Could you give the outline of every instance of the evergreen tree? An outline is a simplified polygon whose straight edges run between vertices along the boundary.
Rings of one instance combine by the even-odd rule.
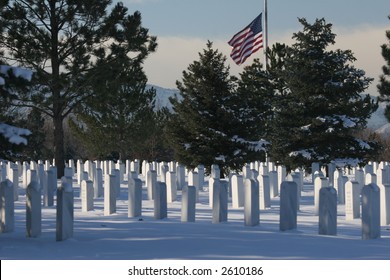
[[[273,115],[273,104],[275,89],[274,80],[269,71],[264,71],[263,66],[258,59],[255,59],[252,65],[246,66],[240,76],[238,83],[238,94],[234,96],[238,99],[234,109],[241,115],[236,116],[241,120],[243,120],[246,126],[242,133],[246,133],[245,138],[254,140],[257,139],[267,139],[268,137],[269,123]],[[260,158],[258,158],[258,154],[255,158],[247,158],[248,162],[252,160],[265,160],[265,154]]]
[[[389,102],[390,102],[390,30],[386,30],[386,36],[388,40],[388,43],[381,46],[382,52],[382,56],[386,62],[386,63],[387,64],[382,67],[383,74],[380,76],[380,80],[378,85],[377,86],[380,96],[380,101]],[[390,105],[387,105],[385,111],[385,115],[389,122],[390,122]],[[390,17],[389,15],[389,19],[390,21]]]
[[[304,19],[298,19],[303,26],[303,31],[293,34],[296,43],[286,49],[286,55],[283,68],[280,72],[280,78],[288,88],[284,95],[279,95],[272,125],[271,139],[271,155],[272,159],[285,165],[290,169],[301,167],[310,168],[312,162],[319,162],[324,165],[334,161],[341,164],[356,164],[367,161],[369,155],[374,155],[378,148],[377,143],[364,141],[353,136],[355,130],[365,128],[367,119],[378,108],[369,95],[362,96],[361,94],[368,86],[372,79],[365,77],[364,71],[354,68],[351,64],[355,59],[350,49],[345,51],[340,50],[330,51],[326,48],[335,43],[335,35],[331,31],[332,25],[326,23],[324,19],[318,19],[311,25]]]
[[[128,15],[128,11],[121,2],[112,7],[112,11],[108,12],[112,0],[43,0],[39,1],[31,0],[7,0],[1,1],[0,12],[0,48],[4,50],[4,57],[8,62],[34,70],[35,74],[32,82],[34,86],[27,92],[15,92],[14,105],[28,107],[33,107],[53,119],[54,133],[55,160],[58,168],[58,176],[62,177],[64,170],[64,137],[63,122],[76,106],[94,94],[90,84],[94,77],[105,70],[106,65],[116,60],[125,58],[142,61],[152,51],[156,48],[156,38],[148,35],[148,30],[142,27],[140,13],[136,12],[132,15]],[[113,55],[113,49],[116,55],[120,53],[120,57]]]
[[[166,138],[166,126],[169,121],[171,114],[167,108],[163,107],[159,109],[154,111],[152,117],[145,120],[139,130],[134,141],[135,149],[134,158],[143,159],[150,161],[172,161],[173,159],[172,149],[169,144],[168,140]]]
[[[176,159],[190,168],[194,168],[200,164],[206,165],[206,172],[210,172],[211,164],[218,164],[222,170],[221,174],[227,175],[230,170],[240,170],[245,163],[253,159],[261,159],[263,155],[259,132],[254,122],[252,108],[245,108],[247,101],[241,96],[237,89],[237,79],[229,75],[229,68],[225,65],[226,57],[212,47],[212,43],[208,41],[207,46],[199,56],[199,60],[189,65],[188,71],[184,71],[182,81],[177,81],[177,86],[181,95],[171,100],[174,112],[168,130],[169,137],[174,149]],[[242,84],[241,91],[249,97],[252,93],[249,89],[246,93]]]
[[[14,125],[18,125],[17,121],[19,114],[12,106],[8,106],[12,97],[12,92],[16,90],[24,90],[28,85],[32,74],[30,71],[16,67],[12,67],[5,64],[0,58],[0,158],[9,159],[13,159],[21,149],[20,143],[27,144],[26,136],[30,135],[32,133],[27,129],[22,129]],[[4,53],[0,51],[0,55]]]
[[[81,124],[81,127],[75,126],[77,133],[82,139],[90,153],[90,158],[103,158],[112,157],[122,159],[135,158],[138,156],[146,156],[141,151],[139,146],[146,142],[153,130],[155,114],[154,109],[155,91],[153,88],[146,90],[146,85],[147,79],[145,74],[139,61],[136,61],[123,59],[109,64],[101,74],[104,78],[99,75],[95,76],[93,88],[95,96],[83,104],[77,112],[77,123]],[[97,142],[96,139],[104,139],[104,141]]]

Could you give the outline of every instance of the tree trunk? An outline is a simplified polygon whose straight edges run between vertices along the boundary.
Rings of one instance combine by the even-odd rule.
[[[55,164],[57,168],[57,173],[59,179],[64,176],[65,161],[64,156],[64,142],[63,119],[64,101],[61,97],[61,93],[62,89],[60,76],[59,47],[59,21],[58,14],[56,11],[56,1],[50,1],[49,3],[51,15],[50,17],[51,37],[51,50],[50,54],[52,71],[51,84],[50,86],[52,91],[53,105],[54,140],[55,160]]]
[[[57,167],[57,171],[58,179],[59,179],[64,176],[65,161],[64,144],[64,136],[63,123],[63,119],[61,115],[60,116],[56,116],[53,118],[54,128],[54,138],[55,160],[55,166]]]

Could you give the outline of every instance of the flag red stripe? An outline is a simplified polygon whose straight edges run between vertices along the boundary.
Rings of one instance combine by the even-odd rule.
[[[249,25],[234,35],[228,43],[232,47],[232,51],[230,55],[235,62],[235,63],[239,65],[243,63],[250,55],[258,50],[263,47],[263,39],[261,19],[263,18],[261,13],[256,19],[252,21]]]
[[[253,53],[263,47],[263,41],[262,34],[258,34],[257,36],[246,40],[245,42],[239,45],[234,48],[233,49],[230,56],[231,56],[234,61],[238,64],[242,64],[246,59],[248,57]]]

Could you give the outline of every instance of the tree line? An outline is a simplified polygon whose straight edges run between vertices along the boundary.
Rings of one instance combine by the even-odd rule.
[[[226,57],[209,42],[199,55],[199,59],[190,64],[177,85],[180,94],[171,100],[173,111],[155,106],[156,90],[147,87],[147,77],[143,69],[143,63],[148,56],[157,50],[157,37],[149,35],[149,30],[142,25],[140,12],[131,13],[120,3],[114,5],[108,0],[74,1],[70,0],[18,1],[8,0],[0,3],[0,62],[34,70],[32,80],[27,82],[11,75],[6,76],[7,86],[0,86],[1,111],[0,120],[32,130],[28,146],[14,146],[0,136],[0,157],[14,160],[25,159],[53,158],[61,171],[66,158],[176,160],[191,168],[203,163],[209,171],[211,164],[219,164],[225,175],[231,170],[240,170],[246,162],[269,159],[293,169],[300,167],[310,168],[312,161],[325,165],[332,162],[342,165],[362,164],[376,157],[382,148],[373,135],[358,138],[358,132],[365,128],[368,119],[378,106],[377,102],[364,92],[372,81],[363,71],[352,66],[355,58],[350,50],[328,50],[335,42],[336,35],[332,31],[332,25],[321,18],[311,24],[301,17],[302,30],[293,34],[294,43],[290,46],[276,43],[267,50],[269,64],[266,71],[257,58],[237,77],[230,74]],[[386,61],[378,88],[382,101],[390,101],[389,79],[390,57],[389,44],[383,44],[382,54]],[[390,43],[390,31],[386,35]]]

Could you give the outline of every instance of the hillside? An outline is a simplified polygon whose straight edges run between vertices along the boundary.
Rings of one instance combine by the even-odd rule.
[[[147,87],[145,88],[149,89],[153,87],[156,91],[156,109],[163,108],[161,107],[166,107],[170,110],[172,110],[172,105],[170,101],[169,100],[170,97],[174,97],[179,94],[179,91],[176,89],[170,89],[164,88],[154,85],[147,85]]]

